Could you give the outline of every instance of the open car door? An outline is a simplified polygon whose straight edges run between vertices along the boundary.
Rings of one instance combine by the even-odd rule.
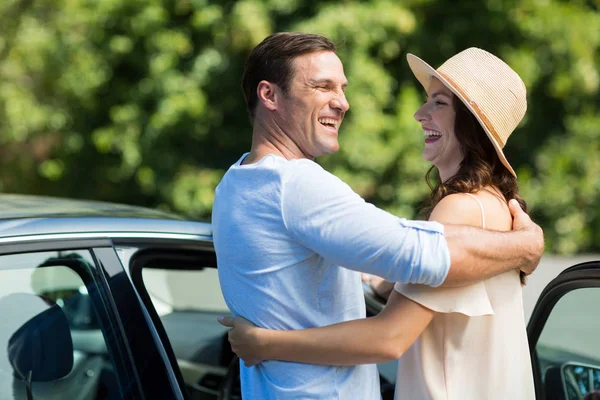
[[[538,299],[527,328],[535,383],[536,396],[537,400],[586,400],[600,398],[600,260],[578,264],[562,272],[546,287]]]

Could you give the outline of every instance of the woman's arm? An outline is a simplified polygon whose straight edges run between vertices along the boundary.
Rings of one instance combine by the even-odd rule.
[[[436,313],[392,290],[386,307],[381,313],[373,317],[345,322],[318,328],[287,331],[262,329],[255,326],[242,318],[222,317],[219,323],[233,328],[229,333],[229,340],[235,353],[249,366],[264,360],[277,360],[326,365],[351,365],[383,362],[398,359],[412,344],[424,330]]]

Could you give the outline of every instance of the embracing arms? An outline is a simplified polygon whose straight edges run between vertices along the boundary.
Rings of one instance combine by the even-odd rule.
[[[397,359],[407,350],[425,329],[435,315],[434,311],[392,290],[386,307],[380,314],[374,317],[340,323],[324,327],[292,331],[272,331],[258,328],[242,318],[225,317],[220,320],[222,324],[233,328],[228,334],[233,349],[249,366],[266,359],[274,359],[318,364],[341,365],[351,365],[365,363],[374,363]],[[430,217],[445,223],[453,223],[457,210],[455,204],[448,215],[448,209],[440,209]],[[461,223],[476,225],[480,223],[479,209],[460,212]],[[474,221],[470,219],[469,215],[475,215]],[[429,289],[437,291],[449,289]]]
[[[381,313],[373,317],[345,322],[318,328],[286,331],[261,329],[242,318],[223,317],[219,319],[220,323],[234,329],[229,332],[229,340],[235,353],[244,360],[247,366],[269,359],[326,365],[352,365],[384,362],[399,358],[413,343],[428,325],[435,314],[435,312],[411,300],[393,290],[387,305]]]

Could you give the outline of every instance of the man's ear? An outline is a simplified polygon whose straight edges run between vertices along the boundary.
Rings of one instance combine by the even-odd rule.
[[[271,111],[277,110],[277,102],[279,95],[279,87],[275,84],[272,83],[265,80],[259,82],[257,89],[257,93],[258,101],[263,104],[264,107]]]

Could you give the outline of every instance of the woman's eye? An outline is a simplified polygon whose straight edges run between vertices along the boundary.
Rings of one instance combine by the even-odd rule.
[[[434,103],[438,106],[443,106],[448,104],[439,100]]]

